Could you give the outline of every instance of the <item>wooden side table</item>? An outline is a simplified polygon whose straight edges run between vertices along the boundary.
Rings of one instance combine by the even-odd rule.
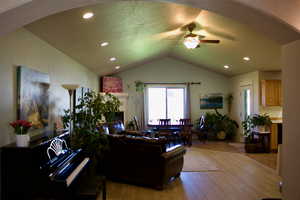
[[[259,141],[261,144],[263,148],[262,151],[265,153],[270,153],[270,137],[271,133],[269,132],[253,132],[254,136],[257,136]]]

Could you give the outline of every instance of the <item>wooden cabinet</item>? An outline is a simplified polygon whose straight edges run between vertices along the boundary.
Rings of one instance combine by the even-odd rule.
[[[282,104],[281,80],[262,80],[261,83],[261,87],[262,105],[265,106],[281,106]]]
[[[276,152],[278,148],[278,124],[272,124],[271,127],[271,136],[270,140],[271,139],[270,143],[271,143],[270,147],[272,152]]]

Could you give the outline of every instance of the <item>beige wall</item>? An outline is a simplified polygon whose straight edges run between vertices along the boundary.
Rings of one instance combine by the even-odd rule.
[[[13,129],[7,124],[16,119],[16,66],[23,65],[42,72],[49,73],[51,84],[50,88],[51,116],[50,126],[52,126],[54,118],[57,114],[62,112],[64,108],[68,108],[68,94],[61,86],[61,84],[72,83],[80,84],[80,85],[98,90],[98,79],[97,75],[48,44],[41,40],[31,33],[24,29],[19,29],[19,30],[4,37],[0,37],[0,125],[1,129],[0,138],[0,146],[14,141]]]
[[[232,118],[237,121],[240,126],[236,139],[238,141],[242,141],[243,138],[242,135],[243,132],[241,124],[242,122],[240,115],[242,111],[242,107],[241,102],[242,102],[240,93],[241,91],[241,87],[244,86],[251,86],[253,91],[252,102],[253,102],[251,110],[252,114],[258,114],[259,112],[259,71],[256,71],[248,73],[232,77],[230,80],[230,91],[233,95],[233,99],[231,115]]]
[[[300,182],[300,161],[299,157],[300,147],[299,143],[300,141],[300,128],[299,130],[300,119],[299,115],[300,111],[300,95],[299,91],[300,81],[300,65],[299,67],[300,59],[299,53],[300,51],[300,40],[299,40],[286,45],[282,48],[282,62],[283,70],[282,74],[283,84],[283,139],[282,169],[281,170],[283,178],[283,190],[284,200],[300,200],[300,192],[299,188]]]
[[[217,93],[222,93],[227,95],[229,91],[229,78],[224,76],[184,62],[179,61],[172,58],[167,57],[139,66],[117,74],[115,74],[123,79],[124,91],[129,93],[129,101],[128,105],[130,113],[129,114],[129,120],[135,115],[140,117],[141,109],[141,103],[139,99],[138,94],[135,90],[135,86],[134,82],[138,80],[145,82],[201,82],[201,85],[195,85],[191,86],[191,116],[193,121],[200,117],[200,113],[204,113],[212,110],[200,110],[200,101],[199,103],[200,94]],[[227,105],[224,101],[225,108],[219,111],[227,114]]]

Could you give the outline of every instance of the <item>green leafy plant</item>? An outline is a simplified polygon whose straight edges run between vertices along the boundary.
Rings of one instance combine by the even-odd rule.
[[[248,137],[254,127],[259,126],[269,126],[273,123],[272,122],[270,118],[267,114],[265,114],[261,115],[255,114],[251,116],[247,116],[246,120],[243,121],[242,124],[244,131],[244,135]]]
[[[269,126],[273,123],[272,122],[270,118],[267,114],[262,114],[264,115],[254,115],[252,116],[252,120],[251,120],[253,125],[256,126]]]
[[[135,81],[136,92],[143,92],[145,87],[145,84],[141,81]]]
[[[208,131],[209,132],[215,136],[220,132],[223,131],[226,133],[226,139],[232,139],[236,133],[236,130],[239,126],[237,122],[229,117],[228,115],[223,115],[217,111],[217,108],[214,113],[208,112],[205,115],[205,120],[204,125],[205,127]],[[196,124],[199,124],[199,120],[198,123]]]
[[[99,127],[100,122],[102,121],[103,117],[111,119],[112,113],[119,111],[120,102],[116,97],[110,94],[101,95],[101,94],[93,92],[88,92],[79,100],[79,104],[75,106],[75,112],[71,114],[70,110],[65,110],[65,114],[62,118],[63,120],[64,128],[68,127],[71,120],[73,121],[74,131],[71,138],[71,143],[72,147],[77,148],[81,148],[88,154],[92,156],[101,156],[108,148],[108,142],[106,134],[100,134]]]
[[[246,120],[243,121],[242,124],[244,132],[245,140],[246,144],[250,144],[255,142],[253,136],[253,134],[251,134],[252,130],[257,126],[269,126],[273,123],[272,122],[269,116],[265,114],[261,115],[255,114],[251,116],[247,116]]]
[[[115,96],[111,94],[107,93],[104,97],[104,102],[102,106],[103,113],[105,117],[107,123],[108,122],[113,122],[115,119],[115,113],[118,112],[119,112],[119,108],[121,104],[119,99]]]

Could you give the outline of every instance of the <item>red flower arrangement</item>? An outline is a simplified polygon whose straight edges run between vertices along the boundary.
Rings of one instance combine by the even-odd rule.
[[[32,127],[32,123],[25,120],[16,120],[18,121],[11,122],[10,125],[15,129],[15,133],[18,135],[22,135],[26,134],[28,130]]]

